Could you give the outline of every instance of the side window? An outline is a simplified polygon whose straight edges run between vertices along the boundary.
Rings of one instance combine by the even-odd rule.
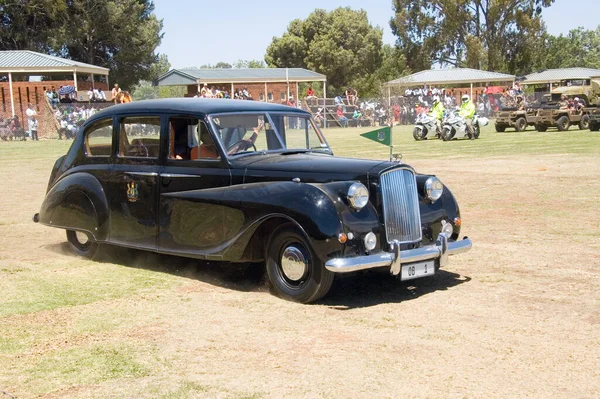
[[[112,119],[106,119],[94,124],[87,129],[85,133],[85,144],[87,156],[110,156],[112,152],[113,123]]]
[[[124,157],[153,158],[158,158],[160,146],[160,116],[133,116],[119,119],[119,156]]]
[[[197,118],[173,117],[169,119],[169,159],[176,160],[200,160],[219,159],[220,157],[214,141],[205,123],[201,120]]]
[[[273,100],[273,93],[271,92],[269,92],[267,96],[267,100],[270,102],[274,101]]]

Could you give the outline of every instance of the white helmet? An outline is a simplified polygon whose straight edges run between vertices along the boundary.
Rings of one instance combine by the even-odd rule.
[[[434,95],[432,98],[433,105],[434,104],[435,104],[439,102],[440,101],[440,97],[438,95]]]
[[[461,98],[463,102],[468,101],[470,99],[469,95],[465,94],[461,97]]]
[[[577,96],[576,98],[575,96],[574,101],[578,102],[580,100]]]

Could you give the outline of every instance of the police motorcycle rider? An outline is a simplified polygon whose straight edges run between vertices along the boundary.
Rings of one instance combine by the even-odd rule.
[[[473,140],[475,139],[473,124],[473,119],[475,115],[476,109],[475,105],[470,99],[469,95],[465,94],[461,97],[461,104],[459,112],[459,116],[463,117],[466,123],[467,131],[470,135],[470,139]]]
[[[433,95],[432,102],[433,106],[431,110],[429,115],[435,118],[436,122],[437,130],[436,134],[438,138],[442,131],[442,122],[445,115],[445,109],[443,105],[440,100],[440,97],[437,95]]]

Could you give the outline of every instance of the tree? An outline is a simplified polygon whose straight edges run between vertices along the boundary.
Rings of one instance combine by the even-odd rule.
[[[572,30],[565,36],[561,35],[557,36],[548,36],[544,50],[545,57],[544,62],[544,68],[551,69],[573,67],[583,67],[600,69],[600,26],[594,30],[586,30],[581,27]]]
[[[153,65],[149,80],[143,80],[133,87],[132,94],[134,100],[139,100],[157,98],[180,97],[184,94],[178,96],[179,92],[178,88],[171,86],[165,86],[161,87],[155,86],[157,78],[169,71],[171,66],[167,56],[164,53],[158,56],[158,62]]]
[[[341,92],[349,85],[355,86],[362,94],[373,90],[369,77],[381,66],[383,57],[382,42],[382,28],[370,26],[365,10],[355,10],[340,7],[330,12],[321,9],[317,9],[304,20],[295,19],[289,24],[288,29],[280,38],[274,37],[266,52],[265,60],[270,67],[297,67],[310,69],[326,75],[328,79],[330,93]]]
[[[64,25],[67,3],[63,0],[31,0],[27,1],[0,1],[0,50],[20,50],[27,49],[40,52],[50,52],[56,44],[55,32]]]
[[[527,54],[537,54],[536,48],[543,39],[545,29],[541,17],[542,9],[551,5],[555,0],[392,0],[395,14],[390,23],[393,32],[398,38],[396,44],[402,51],[409,63],[409,67],[414,70],[429,69],[434,63],[516,73],[525,70],[534,59]]]
[[[141,80],[150,80],[153,66],[158,60],[155,50],[162,40],[162,24],[153,13],[154,6],[151,0],[67,0],[67,14],[68,22],[63,27],[61,35],[65,44],[59,51],[64,55],[76,60],[110,68],[110,79],[124,88],[130,88]]]
[[[153,68],[158,59],[155,51],[162,38],[162,24],[153,13],[154,7],[152,0],[46,0],[8,1],[0,1],[0,49],[23,49],[37,51],[109,68],[110,81],[119,83],[123,88],[130,88],[142,79],[149,80],[153,72]]]
[[[215,68],[230,69],[232,68],[232,65],[228,63],[224,62],[218,62],[215,66]]]

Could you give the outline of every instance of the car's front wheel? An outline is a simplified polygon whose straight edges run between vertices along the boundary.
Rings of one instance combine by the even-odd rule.
[[[278,296],[295,302],[306,303],[314,302],[327,294],[333,282],[334,277],[333,273],[325,269],[324,265],[316,255],[307,239],[299,229],[292,225],[285,225],[276,229],[273,233],[267,247],[266,260],[266,269],[269,281],[272,288]]]
[[[96,254],[99,246],[87,233],[79,231],[67,230],[66,234],[69,245],[72,251],[81,256],[92,259]]]

